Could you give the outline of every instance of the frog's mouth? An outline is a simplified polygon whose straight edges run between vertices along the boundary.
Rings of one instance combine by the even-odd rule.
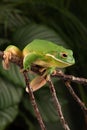
[[[65,62],[61,60],[56,58],[52,55],[51,54],[47,54],[44,56],[46,56],[48,60],[47,61],[38,59],[38,60],[34,62],[34,64],[39,65],[45,67],[52,67],[63,68],[73,65],[67,62]]]
[[[57,61],[57,66],[55,66],[61,68],[71,66],[73,64],[75,63],[73,63],[65,62],[65,61],[58,59],[54,56],[50,54],[46,54],[46,56],[50,57],[56,61]],[[55,62],[55,64],[56,64],[56,63]]]

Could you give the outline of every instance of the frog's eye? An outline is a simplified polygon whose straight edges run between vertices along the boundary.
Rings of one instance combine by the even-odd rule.
[[[67,53],[63,52],[60,54],[62,58],[67,58],[68,54],[67,56]]]

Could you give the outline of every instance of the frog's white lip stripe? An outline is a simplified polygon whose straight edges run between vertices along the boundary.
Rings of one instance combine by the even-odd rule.
[[[51,57],[57,61],[59,61],[61,63],[68,64],[66,65],[71,65],[71,64],[60,60],[56,58],[52,55],[50,54],[46,54],[46,56],[50,56]]]

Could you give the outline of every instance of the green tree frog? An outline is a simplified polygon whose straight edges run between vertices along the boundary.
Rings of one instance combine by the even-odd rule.
[[[46,69],[45,73],[41,76],[37,76],[30,84],[31,88],[32,86],[33,91],[37,90],[38,89],[44,85],[45,83],[46,85],[47,79],[43,77],[47,77],[57,68],[63,68],[73,65],[75,62],[73,55],[73,54],[72,50],[68,49],[67,49],[52,42],[45,40],[41,40],[37,39],[33,41],[26,46],[23,50],[23,58],[24,56],[23,64],[24,70],[30,69],[30,68],[32,64],[33,62],[33,64],[41,66]]]
[[[22,52],[16,47],[12,45],[8,46],[4,52],[5,52],[5,57],[7,57],[5,61],[4,59],[4,64],[5,68],[8,68],[9,63],[9,59],[8,57],[12,58],[11,57],[11,54],[16,55],[21,57],[22,55],[23,59],[23,69],[26,70],[30,70],[32,65],[32,64],[40,66],[43,69],[40,71],[44,71],[45,70],[44,74],[41,76],[37,76],[31,81],[30,85],[33,90],[34,91],[35,91],[40,88],[44,85],[45,85],[47,81],[49,76],[53,73],[54,70],[56,70],[56,68],[63,68],[73,65],[75,63],[75,59],[74,59],[72,50],[68,49],[67,49],[52,42],[45,40],[35,39],[37,40],[33,40],[32,42],[25,46],[25,47]],[[9,56],[8,54],[9,52]]]

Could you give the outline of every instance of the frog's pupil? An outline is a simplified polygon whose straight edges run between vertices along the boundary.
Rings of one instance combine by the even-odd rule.
[[[62,54],[63,57],[67,57],[67,54]]]
[[[67,58],[67,54],[65,53],[61,53],[61,57],[63,58]]]

